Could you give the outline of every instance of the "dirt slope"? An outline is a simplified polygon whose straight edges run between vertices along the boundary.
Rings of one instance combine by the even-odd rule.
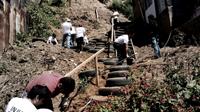
[[[20,47],[14,45],[8,48],[2,55],[0,59],[0,99],[1,97],[0,106],[0,111],[3,112],[5,106],[10,99],[11,98],[16,96],[20,96],[25,86],[30,79],[35,76],[46,70],[54,70],[59,72],[63,74],[63,75],[70,71],[93,54],[87,52],[80,54],[76,53],[73,49],[65,49],[61,48],[61,45],[55,46],[50,46],[43,42],[39,42],[29,43]],[[98,0],[82,0],[76,2],[73,0],[71,8],[70,9],[67,5],[60,10],[63,12],[63,15],[59,15],[60,19],[65,18],[70,18],[74,26],[81,24],[87,29],[87,34],[89,38],[99,38],[105,35],[110,28],[110,17],[112,13],[109,9],[107,9],[105,5],[100,3]],[[94,63],[89,63],[86,67],[81,70],[92,68],[94,68]],[[60,29],[54,29],[61,40],[62,35]],[[97,24],[95,13],[97,7],[99,18]],[[75,79],[78,77],[74,77]],[[57,101],[55,98],[55,102]]]
[[[24,45],[21,47],[15,46],[9,47],[9,49],[3,53],[0,59],[0,99],[0,112],[3,112],[5,106],[10,99],[15,96],[19,96],[22,92],[24,87],[31,78],[39,74],[43,71],[48,70],[54,70],[59,72],[63,74],[63,75],[70,71],[93,54],[86,52],[84,52],[81,54],[75,52],[74,49],[65,49],[61,48],[61,45],[55,46],[50,46],[45,43],[41,42],[35,42]],[[105,36],[106,32],[110,29],[110,17],[112,13],[110,10],[108,10],[104,4],[102,4],[96,0],[80,0],[76,2],[73,0],[71,8],[62,9],[63,13],[63,18],[69,17],[75,25],[82,23],[87,29],[87,33],[89,38],[99,38]],[[165,77],[162,70],[166,65],[161,63],[169,63],[173,66],[177,64],[177,62],[181,62],[188,61],[189,58],[193,59],[194,55],[199,54],[200,49],[197,47],[184,47],[170,48],[166,48],[160,49],[163,57],[159,59],[153,59],[153,49],[149,46],[145,46],[140,48],[136,46],[136,50],[139,64],[137,66],[141,66],[141,69],[144,70],[144,74],[149,77],[154,73],[159,75],[155,77],[161,80]],[[77,112],[78,109],[86,103],[86,99],[91,95],[96,93],[97,87],[93,85],[89,85],[91,86],[86,90],[84,94],[77,96],[73,102],[70,108],[70,112]],[[58,106],[61,95],[53,99],[55,108],[55,112],[59,112],[57,106]],[[81,70],[87,69],[94,68],[94,63],[88,63],[86,67]],[[99,19],[99,23],[96,22],[95,9],[98,8]],[[136,67],[134,68],[135,65],[133,65],[133,70],[136,74],[140,70]],[[123,16],[120,16],[120,20],[127,21]],[[146,68],[142,66],[150,64],[154,63],[154,65],[150,65]],[[56,29],[58,34],[61,36],[60,29]],[[78,77],[73,77],[76,79]]]

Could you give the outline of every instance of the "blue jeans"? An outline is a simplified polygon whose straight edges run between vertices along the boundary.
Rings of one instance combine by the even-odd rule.
[[[66,48],[71,48],[72,46],[71,34],[69,33],[63,35],[62,47],[66,47],[64,48],[68,47]]]
[[[155,36],[153,37],[152,38],[152,46],[154,50],[154,53],[156,57],[157,58],[161,57],[159,44],[158,41]]]

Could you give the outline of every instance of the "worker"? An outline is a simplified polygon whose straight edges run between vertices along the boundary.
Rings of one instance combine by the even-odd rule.
[[[125,60],[128,56],[128,44],[129,40],[132,36],[132,33],[130,31],[126,31],[126,34],[122,34],[124,35],[119,36],[114,40],[114,44],[113,45],[117,52],[118,62],[117,60],[117,65],[122,65],[124,61],[124,58]]]
[[[47,44],[51,44],[54,45],[58,44],[58,42],[56,38],[56,34],[54,33],[53,32],[52,36],[49,37],[47,41]]]
[[[72,44],[71,34],[72,26],[71,21],[68,17],[66,20],[62,25],[63,32],[62,47],[63,47],[67,48],[65,47],[70,48],[72,47],[71,43]]]
[[[154,57],[157,58],[161,57],[159,43],[159,39],[158,26],[157,22],[154,16],[153,15],[149,15],[148,18],[149,21],[148,26],[148,35],[151,39],[152,48],[154,49]]]
[[[31,80],[27,85],[25,89],[25,94],[30,92],[31,89],[36,85],[43,85],[47,86],[50,91],[51,98],[52,97],[54,97],[61,93],[65,96],[62,98],[66,98],[69,97],[70,93],[74,91],[75,87],[75,80],[73,78],[69,77],[65,77],[59,73],[54,71],[44,71],[43,73],[36,77]]]
[[[83,49],[84,42],[85,32],[86,34],[86,30],[80,23],[79,27],[76,28],[76,35],[77,33],[76,37],[77,47],[77,52],[81,53]]]
[[[49,103],[49,100],[51,100],[50,93],[49,89],[45,86],[40,85],[37,85],[33,86],[27,95],[28,96],[23,98],[15,97],[11,99],[6,107],[6,108],[5,112],[36,112],[37,110],[37,109],[41,108],[46,109],[52,111],[53,109],[52,103]],[[49,104],[44,107],[41,105],[45,105],[43,104]]]

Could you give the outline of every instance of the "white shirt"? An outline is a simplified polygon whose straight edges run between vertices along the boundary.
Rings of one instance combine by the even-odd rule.
[[[69,22],[65,22],[62,24],[63,32],[64,34],[68,34],[71,33],[72,24]]]
[[[76,32],[75,27],[72,27],[71,34],[76,34]]]
[[[86,31],[84,27],[77,27],[76,30],[77,38],[84,37],[84,34]]]
[[[4,112],[36,112],[37,111],[36,107],[32,104],[30,100],[26,98],[20,98],[14,97],[16,98],[12,98],[9,102],[6,108],[6,111]]]
[[[115,40],[114,42],[121,44],[125,44],[123,43],[128,44],[129,39],[128,35],[125,34],[120,36],[116,39]]]
[[[57,39],[52,37],[51,35],[48,39],[47,43],[49,43],[56,42],[57,44]]]

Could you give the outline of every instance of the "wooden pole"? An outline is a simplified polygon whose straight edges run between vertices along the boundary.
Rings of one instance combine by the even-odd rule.
[[[113,26],[114,28],[114,20],[112,16],[111,21],[111,39],[108,39],[108,51],[107,54],[109,59],[110,57],[110,46],[112,42],[113,44],[113,38],[114,34],[113,36],[114,32],[113,30],[114,30]]]
[[[96,8],[95,11],[96,17],[96,21],[99,22],[99,17],[98,12],[98,8]]]
[[[130,40],[132,47],[134,55],[135,60],[137,60],[137,58],[134,47],[132,39],[130,39]]]
[[[77,72],[84,66],[98,55],[104,51],[106,49],[104,48],[103,48],[97,52],[83,62],[71,71],[64,76],[67,77],[68,77],[72,75],[76,72]]]
[[[111,30],[111,42],[113,42],[114,34],[114,19],[112,17],[111,24],[112,24],[111,27],[112,25]]]
[[[99,85],[99,78],[98,65],[98,56],[96,56],[95,59],[95,64],[96,76],[96,83],[98,87]]]

